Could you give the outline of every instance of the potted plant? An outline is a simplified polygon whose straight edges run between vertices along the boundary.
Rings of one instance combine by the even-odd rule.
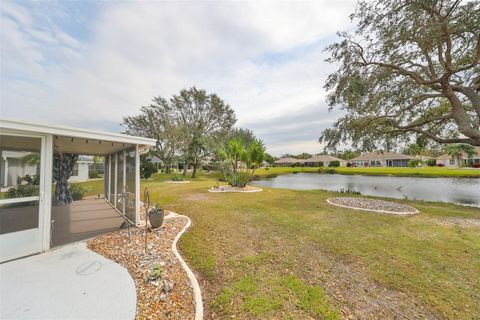
[[[149,212],[149,220],[152,227],[153,229],[158,228],[162,226],[164,219],[164,212],[162,208],[157,204],[154,204],[152,208]]]

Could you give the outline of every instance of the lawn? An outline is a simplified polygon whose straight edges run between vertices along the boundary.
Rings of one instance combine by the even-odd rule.
[[[260,169],[255,172],[255,174],[262,178],[270,175],[270,176],[295,172],[317,172],[320,170],[326,173],[353,174],[370,175],[382,175],[405,176],[434,177],[476,177],[480,178],[480,169],[466,168],[425,167],[414,168],[404,167],[369,167],[363,168],[355,167],[342,167],[332,168],[324,167],[320,168],[302,167],[293,168],[291,167],[273,167],[266,169]]]
[[[477,318],[480,310],[480,227],[462,223],[480,219],[480,209],[439,203],[399,200],[394,200],[415,206],[422,213],[411,217],[402,217],[358,211],[331,206],[325,200],[336,193],[321,191],[300,191],[266,188],[263,192],[248,194],[211,194],[206,189],[216,184],[216,174],[200,174],[192,183],[179,185],[161,182],[171,178],[160,175],[142,183],[142,187],[148,187],[153,201],[159,202],[164,208],[192,217],[193,227],[181,239],[180,248],[185,258],[200,278],[207,313],[214,318],[263,319],[268,318],[297,319],[318,318],[331,319],[344,318],[350,315],[362,318],[429,317],[463,319]],[[258,171],[260,175],[288,173],[291,167]],[[300,172],[315,169],[299,168]]]
[[[301,191],[270,189],[254,194],[212,194],[205,191],[217,182],[204,179],[185,185],[173,185],[151,181],[143,184],[149,188],[153,199],[168,209],[191,216],[194,227],[182,238],[180,246],[189,263],[201,277],[207,311],[213,317],[250,319],[275,318],[298,319],[307,317],[334,319],[352,314],[362,317],[373,316],[378,318],[407,317],[430,315],[441,318],[475,318],[480,312],[480,233],[478,227],[465,227],[452,223],[448,219],[480,219],[480,210],[447,204],[404,201],[420,209],[421,214],[413,217],[402,217],[363,212],[330,206],[324,201],[334,193],[319,191]]]

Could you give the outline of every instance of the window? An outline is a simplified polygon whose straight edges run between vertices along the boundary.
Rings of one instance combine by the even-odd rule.
[[[72,176],[78,176],[79,174],[78,163],[75,163],[72,173]]]

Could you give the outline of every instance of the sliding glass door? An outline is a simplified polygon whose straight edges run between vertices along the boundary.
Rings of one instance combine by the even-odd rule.
[[[6,133],[0,133],[0,151],[1,155],[0,168],[0,262],[32,254],[42,250],[43,210],[43,193],[45,185],[42,180],[45,169],[44,157],[45,153],[45,137],[37,136]]]

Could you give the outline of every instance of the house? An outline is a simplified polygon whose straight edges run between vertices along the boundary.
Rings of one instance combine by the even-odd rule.
[[[382,151],[371,152],[365,153],[357,157],[350,160],[353,166],[358,167],[407,167],[409,162],[413,157],[398,153],[394,152]]]
[[[157,142],[153,139],[103,132],[11,120],[0,119],[0,149],[2,156],[2,165],[0,165],[0,177],[9,184],[13,181],[21,180],[21,184],[2,192],[0,199],[0,262],[38,253],[60,245],[85,239],[107,232],[119,229],[123,224],[138,225],[140,221],[140,154],[144,154]],[[94,198],[74,201],[68,181],[74,170],[74,165],[81,155],[93,155],[105,158],[105,172],[103,182],[103,193]],[[35,166],[30,168],[19,166],[14,170],[6,171],[5,158],[9,161],[19,161],[27,155],[37,159]],[[26,174],[35,173],[35,179],[26,178]]]
[[[278,166],[292,166],[296,164],[303,164],[305,160],[303,159],[299,159],[289,157],[283,158],[282,158],[274,162]]]
[[[304,162],[305,166],[309,166],[313,167],[318,166],[323,163],[323,166],[329,166],[332,161],[338,161],[340,164],[340,166],[346,166],[346,161],[342,159],[329,155],[317,155],[313,157],[305,160]]]
[[[480,166],[480,147],[475,147],[476,153],[476,154],[470,157],[464,152],[463,151],[460,160],[461,161],[460,166],[457,159],[447,154],[440,155],[440,156],[436,158],[436,164],[438,165],[442,165],[446,167],[459,167],[461,166],[476,167]]]
[[[90,166],[94,164],[93,157],[93,156],[80,155],[74,166],[72,174],[68,181],[73,182],[84,181],[89,179],[89,172]]]

